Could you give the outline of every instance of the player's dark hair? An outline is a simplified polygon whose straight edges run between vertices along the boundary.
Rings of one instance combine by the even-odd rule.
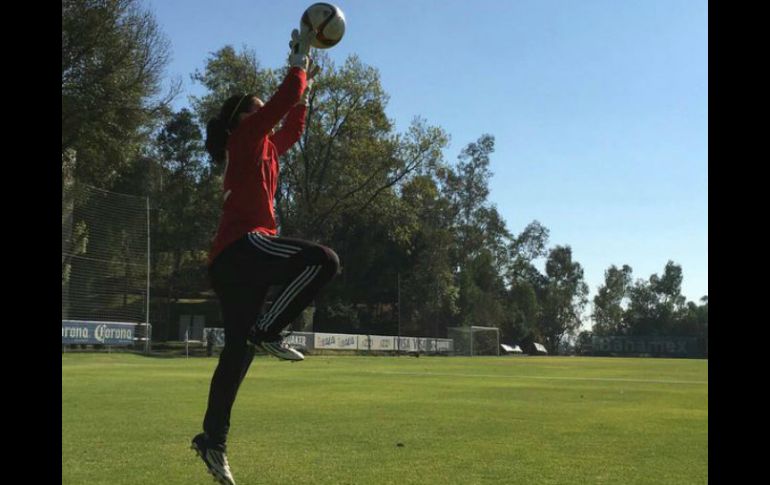
[[[251,103],[251,99],[256,95],[250,94],[237,94],[227,99],[222,106],[218,115],[208,121],[206,128],[206,137],[205,146],[212,159],[218,164],[224,162],[227,142],[230,134],[237,125],[239,120],[238,115],[247,111]]]

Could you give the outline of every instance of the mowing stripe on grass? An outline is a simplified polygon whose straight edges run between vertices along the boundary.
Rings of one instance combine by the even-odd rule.
[[[484,378],[529,379],[562,380],[587,381],[628,382],[635,383],[672,384],[685,384],[708,385],[708,381],[665,380],[647,379],[614,378],[590,377],[568,377],[546,376],[536,376],[480,374],[435,373],[431,372],[400,372],[378,371],[365,372],[371,374],[403,375],[408,376],[427,376],[450,377],[468,377],[473,378],[480,377]]]

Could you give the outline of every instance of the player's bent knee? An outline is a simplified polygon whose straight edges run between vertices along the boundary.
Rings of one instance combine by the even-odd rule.
[[[324,266],[324,270],[332,277],[340,272],[340,263],[338,255],[330,248],[324,248],[327,257]]]
[[[305,264],[309,266],[314,266],[318,265],[322,266],[322,271],[327,277],[331,277],[339,272],[340,266],[339,256],[331,249],[320,245],[306,249],[303,253]]]

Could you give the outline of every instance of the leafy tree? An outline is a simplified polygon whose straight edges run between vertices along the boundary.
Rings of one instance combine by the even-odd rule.
[[[629,290],[629,305],[624,315],[625,325],[630,335],[643,336],[677,335],[682,331],[679,326],[685,311],[685,299],[681,292],[681,285],[683,278],[681,266],[669,260],[661,277],[656,274],[651,275],[648,281],[638,280]]]
[[[619,269],[613,265],[605,271],[605,283],[599,289],[594,299],[594,312],[592,316],[594,321],[593,331],[598,335],[624,335],[626,331],[624,324],[624,310],[623,303],[627,298],[631,284],[632,270],[630,266],[624,265]]]
[[[165,110],[180,87],[176,82],[165,96],[160,97],[164,69],[169,60],[169,43],[160,30],[152,14],[142,8],[138,0],[62,0],[62,154],[71,149],[75,151],[77,160],[73,175],[79,181],[106,188],[115,180],[121,169],[135,160],[153,127],[153,123]]]
[[[546,347],[551,351],[557,350],[563,338],[573,336],[582,324],[581,317],[583,308],[587,302],[588,287],[584,280],[583,268],[579,263],[572,260],[572,252],[570,246],[556,246],[549,254],[546,264],[546,284],[542,292],[541,303],[541,313],[539,321],[539,328],[545,341]]]

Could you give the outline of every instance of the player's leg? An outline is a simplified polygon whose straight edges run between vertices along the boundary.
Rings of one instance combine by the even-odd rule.
[[[241,269],[238,263],[238,248],[228,248],[214,263],[210,270],[212,284],[220,300],[225,332],[225,345],[211,381],[207,407],[203,424],[204,432],[193,438],[192,447],[205,463],[209,472],[223,485],[233,485],[234,481],[226,455],[226,443],[230,425],[230,415],[239,388],[246,374],[254,356],[254,348],[247,344],[246,338],[248,331],[259,316],[268,287],[256,281],[244,282],[240,275]]]
[[[225,345],[220,355],[220,359],[211,381],[207,410],[204,420],[204,430],[214,444],[225,444],[229,430],[231,410],[240,386],[248,370],[254,355],[254,348],[247,343],[247,334],[249,329],[257,319],[267,290],[266,285],[257,287],[232,287],[219,291],[225,329]]]
[[[270,308],[261,315],[249,336],[249,340],[275,356],[289,360],[301,360],[302,356],[297,351],[282,345],[281,333],[312,301],[318,293],[339,271],[339,259],[335,252],[328,247],[298,239],[252,235],[252,243],[284,261],[273,282],[281,284],[281,289]]]

